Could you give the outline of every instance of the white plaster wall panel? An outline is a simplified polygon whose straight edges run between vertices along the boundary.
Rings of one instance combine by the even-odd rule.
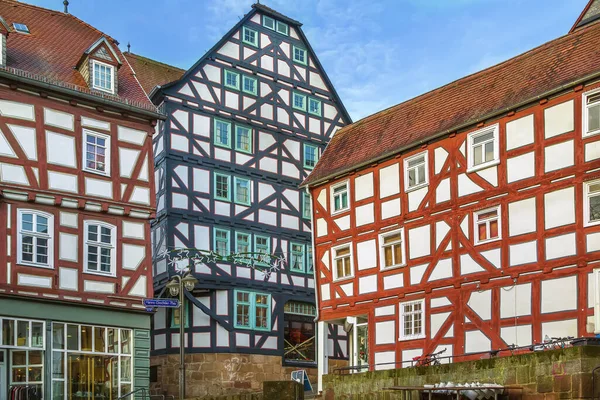
[[[396,309],[394,305],[390,305],[390,306],[379,307],[375,308],[375,315],[376,317],[381,316],[388,316],[395,315],[396,311]]]
[[[473,273],[484,272],[485,270],[472,258],[470,254],[461,254],[460,259],[460,267],[461,275],[464,275]]]
[[[123,252],[122,263],[122,268],[130,270],[136,270],[139,266],[144,260],[145,256],[145,246],[136,245],[123,243],[122,248]]]
[[[373,178],[373,174],[371,171],[370,173],[357,177],[354,182],[355,196],[355,201],[360,201],[372,197],[374,194]]]
[[[264,223],[269,225],[276,226],[277,224],[277,214],[274,212],[266,210],[259,210],[259,221],[257,222]]]
[[[419,349],[402,350],[402,362],[401,367],[404,368],[413,366],[413,359],[422,355],[423,354],[423,350],[419,348]]]
[[[547,193],[544,196],[545,214],[545,228],[547,229],[570,224],[575,223],[575,192],[574,187],[569,187],[562,189]]]
[[[400,193],[400,188],[399,165],[400,164],[396,163],[379,170],[380,177],[379,188],[380,194],[380,198],[383,198]]]
[[[568,234],[562,235],[546,239],[545,243],[546,251],[546,259],[549,260],[574,255],[576,254],[576,233],[570,233]]]
[[[440,203],[451,200],[450,183],[450,178],[444,178],[446,179],[442,179],[436,189],[436,203]]]
[[[431,251],[430,236],[430,225],[426,225],[419,227],[408,230],[409,248],[409,255],[410,259],[413,259],[424,256],[429,255]]]
[[[6,124],[11,131],[28,159],[33,160],[37,160],[37,146],[36,133],[35,128],[33,128],[16,125]],[[0,145],[1,150],[2,145]]]
[[[429,282],[442,279],[450,278],[453,276],[452,267],[452,259],[448,258],[439,260],[437,264],[434,268],[429,278]]]
[[[203,67],[205,73],[208,80],[217,83],[221,83],[221,69],[213,65],[208,65],[208,64]]]
[[[275,193],[275,191],[273,188],[273,186],[265,183],[259,182],[259,201],[262,201],[268,197]]]
[[[298,191],[289,189],[285,189],[283,192],[284,197],[287,199],[296,210],[300,210],[300,203],[299,199],[300,195]]]
[[[301,149],[300,142],[291,139],[287,139],[283,144],[292,156],[294,158],[297,160],[301,160]]]
[[[236,93],[231,92],[227,90],[225,92],[225,106],[234,109],[238,109],[239,105],[239,95]]]
[[[107,293],[114,293],[114,283],[102,282],[100,281],[84,280],[84,291],[88,292]]]
[[[262,152],[263,151],[274,144],[275,144],[275,140],[273,136],[271,134],[267,133],[261,131],[260,133],[259,131],[259,148]]]
[[[214,150],[214,157],[219,160],[230,162],[231,162],[231,151],[215,147]]]
[[[451,313],[449,312],[444,312],[446,313],[442,313],[430,314],[430,338],[434,338],[435,337],[446,320]]]
[[[507,159],[507,179],[508,183],[510,183],[529,178],[535,176],[535,152],[530,152],[525,154]]]
[[[204,348],[211,347],[211,333],[209,332],[200,332],[198,333],[193,333],[192,336],[192,343],[193,347]]]
[[[317,135],[321,135],[321,123],[320,119],[309,117],[309,131]]]
[[[492,166],[492,167],[487,168],[478,171],[475,173],[488,182],[493,186],[497,186],[498,184],[498,170],[496,166]]]
[[[509,236],[515,236],[536,231],[536,201],[535,196],[531,198],[509,203],[508,208],[508,220]]]
[[[577,319],[571,319],[567,320],[542,323],[542,337],[569,337],[567,336],[575,337],[579,337],[577,326]]]
[[[506,149],[510,150],[530,144],[534,143],[534,115],[531,114],[524,117],[511,121],[506,124]]]
[[[465,332],[465,353],[474,353],[488,351],[491,349],[491,342],[489,338],[485,334],[478,330],[476,331],[469,331]]]
[[[228,315],[228,291],[226,290],[217,290],[216,293],[216,304],[217,306],[216,311],[217,315]]]
[[[78,248],[78,237],[77,235],[60,232],[59,235],[59,258],[62,260],[77,262]]]
[[[330,284],[325,284],[321,285],[321,299],[324,301],[329,301],[331,298],[330,288]]]
[[[19,285],[36,287],[45,288],[52,288],[52,277],[45,277],[36,275],[32,275],[19,273],[17,279],[17,284]]]
[[[60,165],[75,168],[77,168],[75,152],[75,138],[73,137],[49,131],[46,131],[46,140],[47,162],[51,164]]]
[[[0,129],[0,155],[2,155],[10,157],[15,157],[16,159],[16,155],[12,148],[5,137],[2,131]]]
[[[278,60],[278,74],[280,74],[286,77],[290,77],[290,68],[288,64],[283,60]]]
[[[441,307],[445,306],[452,305],[452,304],[448,299],[447,297],[443,296],[442,297],[432,298],[430,302],[431,309],[432,308],[437,307]]]
[[[166,347],[166,334],[158,334],[153,337],[154,339],[154,349],[156,350],[165,349]]]
[[[188,83],[185,83],[181,89],[177,91],[179,92],[178,93],[189,96],[190,97],[195,97],[195,96]]]
[[[328,231],[328,224],[326,220],[322,218],[318,218],[320,219],[317,219],[316,229],[317,237],[322,237],[327,235]]]
[[[257,53],[257,51],[247,47],[243,46],[243,59],[245,60],[250,57]]]
[[[418,285],[421,281],[426,270],[428,266],[428,264],[420,264],[422,265],[418,265],[410,267],[410,281],[411,285]]]
[[[383,280],[384,290],[388,290],[393,289],[400,288],[404,286],[404,273],[396,273],[398,274],[387,275],[383,277]]]
[[[439,247],[442,241],[450,230],[450,228],[448,224],[444,221],[438,221],[437,220],[435,230],[436,228],[436,249]]]
[[[374,356],[375,362],[375,370],[384,370],[395,369],[397,366],[393,363],[395,363],[395,351],[387,351],[385,352],[375,352]]]
[[[189,142],[187,138],[181,135],[176,135],[178,134],[171,133],[171,149],[184,152],[188,152],[189,146]]]
[[[180,344],[180,337],[179,333],[173,333],[175,334],[171,334],[171,347],[174,348],[179,348]],[[189,336],[187,335],[185,335],[184,340],[184,347],[188,348],[187,347],[189,346],[188,341]]]
[[[189,132],[189,114],[187,111],[181,110],[175,110],[172,114],[172,115],[175,119],[181,126],[186,132]],[[173,128],[177,129],[175,125],[172,125],[172,129]]]
[[[458,175],[458,188],[459,196],[464,196],[483,191],[481,187],[473,182],[467,175],[463,173]]]
[[[78,191],[78,179],[77,175],[74,175],[51,171],[48,171],[48,183],[49,189],[64,191],[75,193],[79,192]]]
[[[447,158],[448,154],[448,152],[442,147],[437,147],[434,151],[434,168],[435,174],[439,174],[442,170],[442,168]]]
[[[193,326],[210,326],[211,317],[206,314],[199,307],[195,306],[191,308],[193,308]],[[210,309],[210,297],[198,297],[197,299],[205,306]]]
[[[285,161],[282,161],[282,174],[291,177],[298,179],[300,176],[300,172],[298,168],[293,164]]]
[[[273,158],[267,157],[263,157],[260,161],[259,165],[261,170],[274,173],[277,173],[277,160]]]
[[[461,220],[460,227],[462,232],[466,238],[469,238],[469,217],[467,216],[465,216],[462,221]]]
[[[130,178],[140,153],[139,150],[130,149],[119,147],[119,156],[120,176]]]
[[[217,51],[218,53],[237,60],[239,57],[239,45],[235,43],[228,41]]]
[[[330,120],[334,120],[337,115],[337,109],[333,106],[329,104],[323,104],[323,114],[325,118]]]
[[[387,344],[391,344],[396,342],[395,321],[391,320],[393,321],[377,322],[375,325],[375,344],[378,345]]]
[[[31,120],[31,121],[35,120],[34,113],[34,107],[33,105],[5,100],[0,100],[0,114],[6,117],[11,117],[20,119]]]
[[[371,268],[377,267],[377,250],[376,239],[364,241],[356,243],[357,255],[357,266],[358,270],[363,270]]]
[[[79,273],[77,269],[68,268],[64,268],[60,267],[59,270],[59,289],[78,291],[78,273]]]
[[[334,221],[338,226],[340,230],[348,230],[350,227],[350,216],[345,216],[340,218],[334,219]]]
[[[320,75],[317,73],[310,71],[309,73],[310,85],[318,88],[323,90],[327,90],[327,88]]]
[[[374,203],[369,203],[361,206],[355,207],[355,218],[356,226],[362,226],[368,224],[374,223]]]
[[[64,212],[60,211],[60,225],[65,226],[76,228],[77,228],[78,224],[78,214],[74,213]]]
[[[137,239],[144,239],[145,235],[145,223],[137,223],[133,222],[123,221],[122,225],[123,231],[123,237]]]
[[[354,284],[351,282],[341,285],[340,284],[340,289],[344,292],[346,296],[353,296],[354,294]],[[336,296],[339,297],[339,295]]]
[[[173,193],[172,196],[172,207],[175,208],[184,209],[188,209],[188,198],[186,195],[177,193]]]
[[[491,315],[492,301],[491,290],[480,291],[475,291],[471,292],[470,297],[467,304],[482,320],[491,320]]]
[[[138,176],[137,179],[142,180],[148,182],[149,178],[149,174],[150,172],[148,166],[148,156],[145,156]]]
[[[535,241],[526,242],[509,246],[509,262],[510,266],[514,266],[537,262],[537,241],[533,240]]]
[[[548,172],[568,167],[574,165],[574,144],[573,139],[565,142],[560,143],[546,147],[544,152],[545,158],[545,172]]]
[[[8,182],[26,185],[30,185],[26,175],[24,168],[20,166],[10,164],[0,163],[0,180],[4,182]]]
[[[578,309],[577,308],[577,276],[569,276],[561,278],[545,280],[541,281],[541,313],[547,313]]]
[[[47,108],[44,108],[44,121],[46,125],[48,125],[63,128],[63,129],[73,131],[74,127],[74,116],[71,114]]]
[[[328,210],[327,199],[327,190],[328,189],[324,188],[323,189],[319,191],[317,197],[317,201],[326,211]]]
[[[229,332],[219,324],[217,324],[216,337],[217,338],[216,343],[218,347],[229,347]]]
[[[413,190],[408,193],[408,207],[410,212],[417,210],[422,201],[428,192],[429,186],[414,190]]]
[[[532,325],[516,325],[518,326],[504,327],[500,328],[500,335],[503,340],[509,345],[525,346],[533,343],[532,338]]]
[[[189,187],[188,180],[188,167],[185,165],[178,165],[178,166],[174,168],[175,175],[182,181],[184,187]],[[175,186],[175,184],[178,188],[179,186],[173,178],[172,184]]]
[[[574,127],[574,102],[572,100],[550,107],[544,110],[544,118],[545,138],[553,137],[565,133],[573,131]]]
[[[261,97],[265,97],[268,95],[272,92],[271,88],[267,83],[263,82],[261,82],[260,85],[260,93]]]
[[[401,202],[400,198],[387,201],[381,203],[381,219],[385,219],[395,217],[401,215]]]
[[[137,280],[130,290],[128,294],[130,296],[146,297],[147,295],[147,278],[145,275],[141,275]]]
[[[499,248],[495,248],[497,249],[493,249],[486,251],[481,252],[481,255],[487,260],[495,267],[497,268],[501,268],[501,249]]]
[[[86,127],[95,128],[106,130],[110,130],[110,123],[108,122],[90,118],[83,116],[81,118],[81,123],[82,127]]]
[[[284,228],[299,230],[299,221],[298,217],[293,216],[282,213],[281,216],[281,226]]]
[[[198,135],[205,137],[210,137],[210,131],[211,119],[206,116],[197,114],[193,114],[193,134]]]
[[[192,81],[192,83],[199,95],[202,100],[212,103],[214,103],[214,100],[211,93],[206,84],[200,82]],[[220,99],[221,93],[221,89],[219,88],[213,88],[215,92],[217,98]]]
[[[138,186],[135,186],[129,201],[133,203],[143,204],[148,205],[150,204],[150,193],[149,188],[142,187]]]
[[[262,55],[260,59],[261,63],[261,67],[266,70],[271,72],[274,70],[273,65],[273,57],[268,55]]]
[[[141,146],[143,145],[148,135],[145,131],[133,129],[128,127],[118,126],[117,131],[118,135],[118,140],[121,141],[127,142]]]
[[[230,203],[215,201],[214,206],[214,211],[216,215],[230,216],[231,212]],[[186,201],[186,206],[182,208],[187,208],[187,199]]]
[[[209,227],[205,226],[196,225],[194,228],[194,244],[196,248],[204,249],[208,249],[210,245],[210,231]]]
[[[358,290],[359,294],[363,294],[376,292],[378,290],[377,279],[377,275],[370,275],[366,276],[359,277],[358,284]]]
[[[599,251],[600,249],[600,232],[596,232],[598,233],[594,233],[588,234],[586,236],[586,251],[589,252]]]

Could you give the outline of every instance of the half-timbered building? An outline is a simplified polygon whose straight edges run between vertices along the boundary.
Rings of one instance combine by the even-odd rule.
[[[330,142],[321,159],[304,184],[312,194],[318,301],[320,324],[337,323],[350,332],[351,360],[354,371],[395,368],[410,365],[414,358],[446,349],[443,355],[453,361],[487,357],[513,345],[528,346],[553,337],[581,337],[600,332],[600,212],[600,45],[600,1],[594,0],[588,6],[570,33],[504,62],[407,101],[341,129]],[[327,373],[327,363],[322,361],[320,374]],[[325,345],[318,361],[327,357]]]
[[[105,398],[116,399],[136,389],[149,387],[150,315],[142,308],[141,299],[152,295],[150,220],[155,213],[152,137],[159,114],[144,92],[114,39],[69,14],[10,0],[0,1],[0,398],[57,399]]]
[[[289,378],[293,369],[308,369],[316,375],[315,306],[311,235],[311,213],[309,195],[297,187],[315,165],[322,151],[337,129],[349,123],[350,119],[301,28],[301,24],[261,4],[256,4],[225,36],[178,79],[170,83],[163,82],[175,68],[127,53],[140,80],[152,82],[151,98],[168,117],[160,124],[154,142],[157,190],[157,217],[153,224],[155,293],[160,294],[174,270],[164,257],[165,249],[192,248],[212,251],[219,254],[268,253],[286,259],[281,269],[270,275],[235,262],[197,262],[191,268],[199,281],[181,318],[178,311],[157,310],[153,320],[152,365],[156,367],[157,391],[176,394],[178,381],[168,370],[178,356],[180,343],[179,324],[186,323],[186,367],[195,374],[188,374],[187,395],[215,394],[247,389],[258,389],[263,380]],[[215,364],[209,369],[193,367],[201,363]],[[341,358],[345,346],[335,343]]]

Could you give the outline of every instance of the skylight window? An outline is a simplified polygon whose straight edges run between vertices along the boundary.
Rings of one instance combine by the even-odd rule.
[[[13,26],[14,28],[17,32],[29,34],[30,32],[28,27],[27,26],[27,25],[19,23],[13,23]]]

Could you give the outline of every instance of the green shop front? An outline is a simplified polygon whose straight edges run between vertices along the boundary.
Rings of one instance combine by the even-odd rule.
[[[39,400],[43,399],[62,400],[89,400],[93,399],[114,400],[138,388],[149,388],[150,325],[150,315],[140,312],[109,309],[0,297],[0,399],[18,399]]]

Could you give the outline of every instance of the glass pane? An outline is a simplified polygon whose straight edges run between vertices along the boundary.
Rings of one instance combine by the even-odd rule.
[[[384,248],[385,262],[385,266],[391,266],[394,264],[393,261],[393,255],[392,246],[388,246]]]
[[[338,259],[337,261],[336,259],[336,269],[337,275],[338,277],[342,277],[346,276],[344,274],[343,261],[342,259]]]
[[[25,366],[27,363],[27,352],[25,351],[12,351],[11,354],[12,358],[11,362],[13,366]]]
[[[64,349],[64,324],[58,323],[53,323],[52,326],[52,343],[53,349]]]
[[[91,326],[81,326],[81,350],[84,351],[92,351],[93,329]]]
[[[64,398],[64,382],[56,381],[55,380],[52,384],[52,400],[63,400]]]
[[[124,381],[130,382],[131,380],[131,357],[126,356],[122,356],[121,359],[121,380]]]
[[[596,221],[600,220],[600,196],[595,195],[597,196],[592,196],[589,198],[590,216],[590,221]]]
[[[485,161],[488,162],[493,160],[494,158],[494,144],[493,142],[489,142],[485,144]]]
[[[496,238],[499,236],[498,231],[498,221],[491,221],[489,225],[490,225],[490,238]]]
[[[413,168],[408,171],[408,177],[409,183],[408,181],[408,186],[411,187],[416,185],[416,169]]]
[[[131,330],[123,329],[121,331],[121,353],[124,354],[131,354],[131,349],[132,345],[131,340]]]
[[[264,307],[257,307],[256,310],[256,323],[255,327],[258,328],[268,329],[268,325],[267,316],[268,309]]]
[[[108,328],[107,331],[108,353],[117,353],[118,351],[118,329],[112,328]]]
[[[401,245],[398,244],[393,246],[394,252],[394,256],[395,262],[396,264],[400,264],[402,261],[402,249]]]
[[[385,244],[392,243],[394,243],[401,240],[401,234],[399,233],[397,233],[395,234],[388,235],[383,238]]]
[[[16,345],[19,346],[29,347],[29,330],[30,328],[29,321],[17,321],[17,341]]]
[[[97,352],[105,352],[106,350],[105,335],[105,328],[98,327],[94,327],[94,350]]]
[[[588,132],[592,132],[596,130],[600,129],[600,104],[595,105],[588,108]]]
[[[494,134],[493,136],[493,132],[491,132],[481,135],[479,135],[473,138],[473,144],[478,144],[489,140],[493,140]]]
[[[121,395],[125,395],[131,392],[132,391],[132,387],[130,383],[124,384],[126,383],[122,383],[121,386]]]
[[[477,217],[478,217],[478,221],[480,221],[491,218],[496,217],[497,217],[497,210],[493,210],[483,213],[479,213]]]
[[[76,325],[67,325],[67,349],[70,350],[79,350],[79,330],[78,332],[79,327]]]
[[[53,352],[52,373],[52,377],[55,378],[64,378],[64,353],[62,352]]]
[[[248,326],[250,325],[249,318],[249,307],[248,305],[238,304],[236,307],[236,322],[238,326]]]
[[[349,254],[349,251],[350,253],[349,247],[345,247],[336,250],[336,254],[338,257],[341,256]]]
[[[408,167],[413,167],[422,163],[424,163],[424,156],[420,156],[422,157],[415,158],[408,161]]]
[[[32,341],[31,346],[34,347],[43,347],[43,338],[44,336],[43,323],[39,322],[32,322]]]
[[[478,225],[479,242],[480,241],[486,240],[488,239],[487,235],[486,224],[484,223],[482,223]]]
[[[24,367],[20,368],[12,368],[12,382],[26,382],[27,377],[26,376],[26,369],[27,368]]]
[[[29,366],[36,365],[41,365],[43,364],[42,359],[42,351],[29,351]]]
[[[473,152],[474,156],[473,161],[474,159],[474,165],[478,165],[482,163],[483,162],[482,157],[482,148],[481,146],[477,146],[473,148]]]
[[[3,320],[2,329],[2,343],[3,345],[12,346],[14,345],[14,336],[15,320],[5,319]]]

